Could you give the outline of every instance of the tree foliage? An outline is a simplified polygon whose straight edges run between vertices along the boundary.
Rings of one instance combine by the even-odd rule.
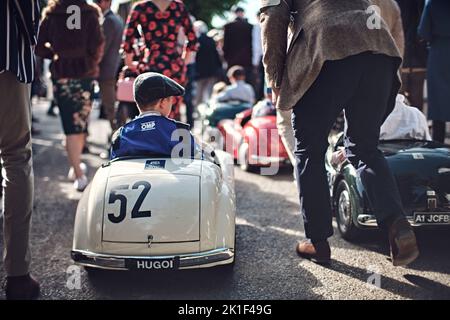
[[[184,0],[184,2],[188,8],[191,14],[195,16],[197,19],[205,21],[206,23],[210,24],[212,20],[215,15],[223,16],[223,14],[230,11],[233,6],[242,1],[240,0]]]

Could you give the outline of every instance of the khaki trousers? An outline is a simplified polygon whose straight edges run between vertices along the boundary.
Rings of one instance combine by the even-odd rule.
[[[197,108],[199,104],[203,103],[208,102],[211,96],[214,85],[218,82],[216,77],[208,77],[210,78],[205,78],[197,80],[196,83],[196,91],[197,95],[194,103]]]
[[[4,241],[4,249],[3,256],[5,269],[7,276],[20,276],[29,273],[30,258],[29,239],[34,191],[34,186],[32,162],[31,122],[30,101],[30,85],[21,83],[17,79],[11,72],[3,72],[0,76],[0,155],[3,179],[4,195],[4,219],[3,223]]]
[[[107,80],[99,80],[99,84],[102,104],[103,105],[105,114],[108,120],[110,121],[111,127],[115,132],[116,128],[116,112],[115,108],[116,96],[116,79],[109,79]]]
[[[281,110],[277,109],[277,128],[280,136],[284,146],[288,154],[290,160],[293,166],[295,166],[296,160],[294,152],[295,148],[295,140],[294,133],[292,125],[292,110]]]

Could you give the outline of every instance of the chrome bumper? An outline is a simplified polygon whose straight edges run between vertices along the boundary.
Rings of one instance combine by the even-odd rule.
[[[357,217],[357,219],[358,225],[364,228],[378,228],[378,224],[375,216],[373,215],[366,214],[362,214]],[[430,227],[431,226],[449,226],[449,224],[423,224],[417,223],[415,222],[413,217],[411,216],[407,216],[406,218],[412,227],[417,227],[426,226]]]
[[[76,250],[71,250],[71,256],[76,264],[84,266],[110,270],[129,270],[126,266],[125,261],[129,259],[147,259],[151,260],[168,259],[179,257],[179,265],[178,269],[187,269],[212,267],[220,265],[232,263],[234,260],[234,250],[226,248],[217,249],[198,253],[189,254],[161,256],[120,256],[104,254],[99,254],[86,251]]]
[[[259,163],[267,165],[273,163],[282,163],[287,161],[287,159],[282,157],[277,157],[263,156],[251,155],[251,160],[255,163]]]

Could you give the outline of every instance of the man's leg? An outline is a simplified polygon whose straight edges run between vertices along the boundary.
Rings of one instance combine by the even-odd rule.
[[[443,143],[445,142],[446,134],[446,123],[445,121],[433,120],[433,140],[439,142]]]
[[[214,85],[218,82],[218,79],[215,77],[209,77],[211,78],[207,78],[203,95],[203,102],[207,102],[210,100],[213,90]]]
[[[205,102],[204,98],[205,94],[207,79],[199,79],[195,81],[196,93],[196,95],[194,99],[194,104],[197,108],[201,103]]]
[[[12,277],[27,275],[29,271],[30,261],[29,238],[33,199],[33,183],[31,131],[30,98],[30,86],[19,82],[13,74],[6,72],[0,75],[0,155],[2,162],[2,172],[4,179],[4,255],[4,264],[7,276]]]
[[[244,67],[246,75],[246,77],[245,81],[252,86],[256,94],[257,89],[257,86],[255,82],[255,76],[254,67],[252,66],[248,66]]]
[[[116,113],[115,109],[116,95],[116,80],[114,79],[105,80],[99,81],[100,90],[103,109],[106,117],[109,121],[113,132],[117,129],[116,124]]]
[[[289,158],[291,162],[294,167],[296,162],[294,153],[295,145],[295,139],[292,126],[292,110],[277,110],[277,128],[284,146],[288,154]]]
[[[422,111],[423,111],[424,101],[424,84],[426,77],[426,72],[424,71],[416,71],[418,72],[413,72],[411,75],[412,79],[411,80],[411,86],[409,100],[412,106],[416,107],[417,108]]]
[[[346,115],[348,122],[348,127],[346,139],[347,149],[347,154],[355,166],[360,159],[365,165],[361,169],[361,179],[364,186],[380,227],[388,232],[393,266],[402,266],[407,265],[416,259],[419,254],[415,234],[405,217],[400,195],[397,184],[385,158],[378,147],[380,128],[389,104],[392,91],[392,86],[396,72],[393,59],[384,55],[371,55],[365,57],[362,62],[366,69],[361,78],[359,87],[346,109]]]
[[[325,165],[325,155],[328,145],[328,136],[334,122],[345,104],[356,89],[359,78],[360,70],[353,67],[353,57],[338,61],[326,62],[318,78],[305,95],[294,108],[292,118],[296,143],[297,181],[298,185],[306,235],[314,243],[324,242],[333,234],[332,221],[332,214],[329,189]]]
[[[361,172],[361,179],[368,194],[369,200],[377,216],[379,223],[383,224],[387,220],[403,215],[403,209],[397,185],[384,156],[378,148],[380,131],[388,106],[395,74],[394,65],[391,58],[383,55],[367,55],[362,63],[366,66],[364,74],[361,78],[360,85],[346,108],[346,116],[348,123],[348,129],[346,133],[346,139],[348,146],[347,155],[356,168],[360,159],[365,165]]]
[[[0,159],[0,217],[2,214],[3,208],[3,204],[1,198],[2,200],[3,194],[3,181],[2,172],[1,161],[1,157]]]
[[[194,95],[193,97],[194,92],[194,88],[195,82],[194,83],[195,73],[195,64],[191,64],[187,66],[187,83],[185,87],[186,91],[185,89],[184,101],[186,108],[186,122],[191,125],[192,128],[194,124],[193,117],[194,107],[193,103]]]
[[[416,71],[414,72],[410,70],[405,70],[402,74],[402,81],[403,83],[401,91],[406,95],[411,105],[417,108],[423,112],[424,98],[424,84],[426,76],[426,71]]]

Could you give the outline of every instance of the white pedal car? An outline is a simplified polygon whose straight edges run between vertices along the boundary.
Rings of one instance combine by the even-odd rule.
[[[221,151],[216,151],[215,162],[204,160],[185,160],[181,164],[172,159],[156,158],[137,158],[109,162],[99,169],[90,185],[83,194],[78,206],[75,223],[72,258],[77,264],[87,267],[115,270],[190,269],[234,264],[235,234],[235,216],[236,208],[235,199],[233,161],[229,155]]]

